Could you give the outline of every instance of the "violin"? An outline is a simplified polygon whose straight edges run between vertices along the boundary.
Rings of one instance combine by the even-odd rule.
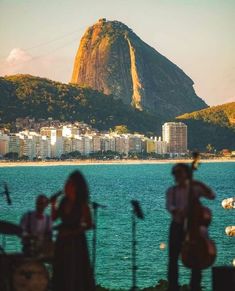
[[[193,194],[194,188],[193,174],[196,169],[197,171],[199,160],[199,154],[194,152],[193,157],[193,161],[191,167],[191,174],[189,183],[188,208],[188,212],[185,223],[185,239],[182,246],[181,253],[181,258],[183,263],[187,268],[194,269],[205,269],[209,267],[214,263],[216,256],[216,247],[214,242],[209,238],[208,229],[211,222],[212,216],[210,209],[202,205],[200,199]]]

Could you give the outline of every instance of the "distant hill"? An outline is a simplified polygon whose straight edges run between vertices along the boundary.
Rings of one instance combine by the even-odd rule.
[[[112,94],[116,99],[120,99],[126,104],[131,105],[135,108],[153,113],[157,117],[163,116],[164,120],[174,118],[179,115],[184,113],[202,109],[207,107],[206,103],[200,98],[196,94],[193,87],[193,81],[177,66],[168,59],[142,40],[128,27],[124,24],[118,21],[106,21],[106,19],[101,19],[96,23],[88,28],[82,38],[75,58],[72,76],[71,83],[89,87],[97,90],[106,94]]]
[[[116,99],[112,96],[107,96],[100,92],[87,88],[83,88],[76,85],[69,85],[52,81],[48,79],[36,77],[28,75],[16,75],[3,78],[0,77],[0,115],[1,123],[6,123],[13,122],[18,117],[24,117],[28,116],[38,118],[46,118],[50,117],[64,121],[83,121],[100,130],[108,130],[117,125],[126,125],[131,132],[140,132],[149,135],[161,135],[161,125],[165,122],[170,120],[163,117],[157,117],[147,112],[135,109],[130,105],[124,104],[120,99]],[[235,102],[223,105],[214,107],[179,116],[176,120],[180,120],[188,124],[189,140],[189,148],[205,151],[207,145],[212,144],[218,150],[225,148],[235,149],[235,128],[234,124]]]
[[[201,120],[206,122],[207,123],[216,124],[222,126],[235,127],[235,102],[231,102],[226,104],[215,106],[198,111],[193,112],[191,113],[187,113],[180,116],[177,118],[184,119],[188,119]]]
[[[207,144],[212,144],[218,150],[226,148],[235,150],[235,102],[225,104],[190,113],[179,116],[177,119],[187,124],[189,128],[189,144],[190,148],[197,148],[200,150],[205,150]]]
[[[56,82],[43,78],[36,77],[29,75],[15,75],[2,78],[0,78],[0,117],[2,123],[12,122],[18,117],[24,117],[29,116],[37,118],[46,118],[51,117],[62,121],[77,120],[85,122],[100,130],[107,130],[117,125],[127,125],[131,131],[135,131],[152,134],[160,134],[162,120],[147,113],[138,111],[129,105],[125,105],[121,100],[115,100],[112,96],[108,96],[94,90],[80,87],[77,85],[69,85]]]

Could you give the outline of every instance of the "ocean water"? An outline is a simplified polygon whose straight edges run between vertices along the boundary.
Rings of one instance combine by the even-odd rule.
[[[13,205],[8,207],[4,200],[0,199],[0,219],[5,219],[15,223],[19,222],[21,215],[28,210],[33,208],[36,195],[43,192],[49,196],[63,187],[66,178],[73,170],[78,169],[85,175],[89,184],[91,195],[91,200],[106,205],[107,209],[100,209],[98,215],[97,269],[96,274],[97,283],[109,288],[123,288],[128,289],[131,285],[131,199],[138,199],[141,203],[146,219],[137,221],[138,257],[138,287],[154,286],[159,279],[166,279],[168,258],[167,249],[161,251],[160,243],[168,244],[168,229],[170,218],[165,208],[165,191],[173,182],[170,173],[172,164],[142,164],[140,165],[97,165],[75,166],[23,167],[0,168],[0,181],[5,181],[9,184],[12,195]],[[235,225],[235,210],[225,210],[220,206],[223,198],[235,196],[235,163],[203,163],[196,174],[197,178],[205,182],[213,188],[217,195],[216,200],[212,201],[202,200],[213,210],[213,222],[210,228],[210,235],[216,242],[218,253],[215,265],[231,265],[235,255],[235,237],[226,236],[224,230],[227,225]],[[12,236],[8,236],[3,239],[7,251],[20,251],[20,241]],[[203,271],[203,285],[207,291],[211,290],[211,269]],[[180,264],[180,283],[188,283],[190,272]],[[92,237],[92,231],[88,235],[89,242]]]

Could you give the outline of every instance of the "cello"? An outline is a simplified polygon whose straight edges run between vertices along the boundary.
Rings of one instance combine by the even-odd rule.
[[[196,169],[197,171],[199,160],[199,154],[194,152],[193,157],[193,161],[191,167],[191,172],[189,184],[188,207],[188,211],[187,216],[185,222],[185,239],[182,246],[181,253],[181,258],[183,263],[187,268],[194,269],[205,269],[209,267],[214,263],[216,256],[216,247],[214,242],[209,237],[208,232],[208,228],[211,222],[212,216],[210,209],[202,205],[200,198],[193,194],[194,189],[193,188],[193,174]]]

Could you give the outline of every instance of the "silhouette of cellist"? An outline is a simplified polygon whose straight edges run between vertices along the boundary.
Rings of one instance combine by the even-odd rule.
[[[169,245],[169,255],[168,276],[169,286],[168,291],[179,291],[178,276],[178,261],[179,257],[185,237],[184,224],[185,218],[187,217],[188,211],[189,195],[194,195],[195,199],[196,198],[204,197],[210,199],[214,199],[215,195],[211,189],[208,186],[201,182],[191,179],[192,175],[192,170],[187,164],[179,163],[174,166],[172,170],[172,174],[175,180],[175,185],[171,187],[167,190],[166,197],[166,206],[172,217],[172,221],[170,226]],[[197,291],[201,290],[201,269],[197,268],[192,268],[191,279],[190,286],[192,291]]]

